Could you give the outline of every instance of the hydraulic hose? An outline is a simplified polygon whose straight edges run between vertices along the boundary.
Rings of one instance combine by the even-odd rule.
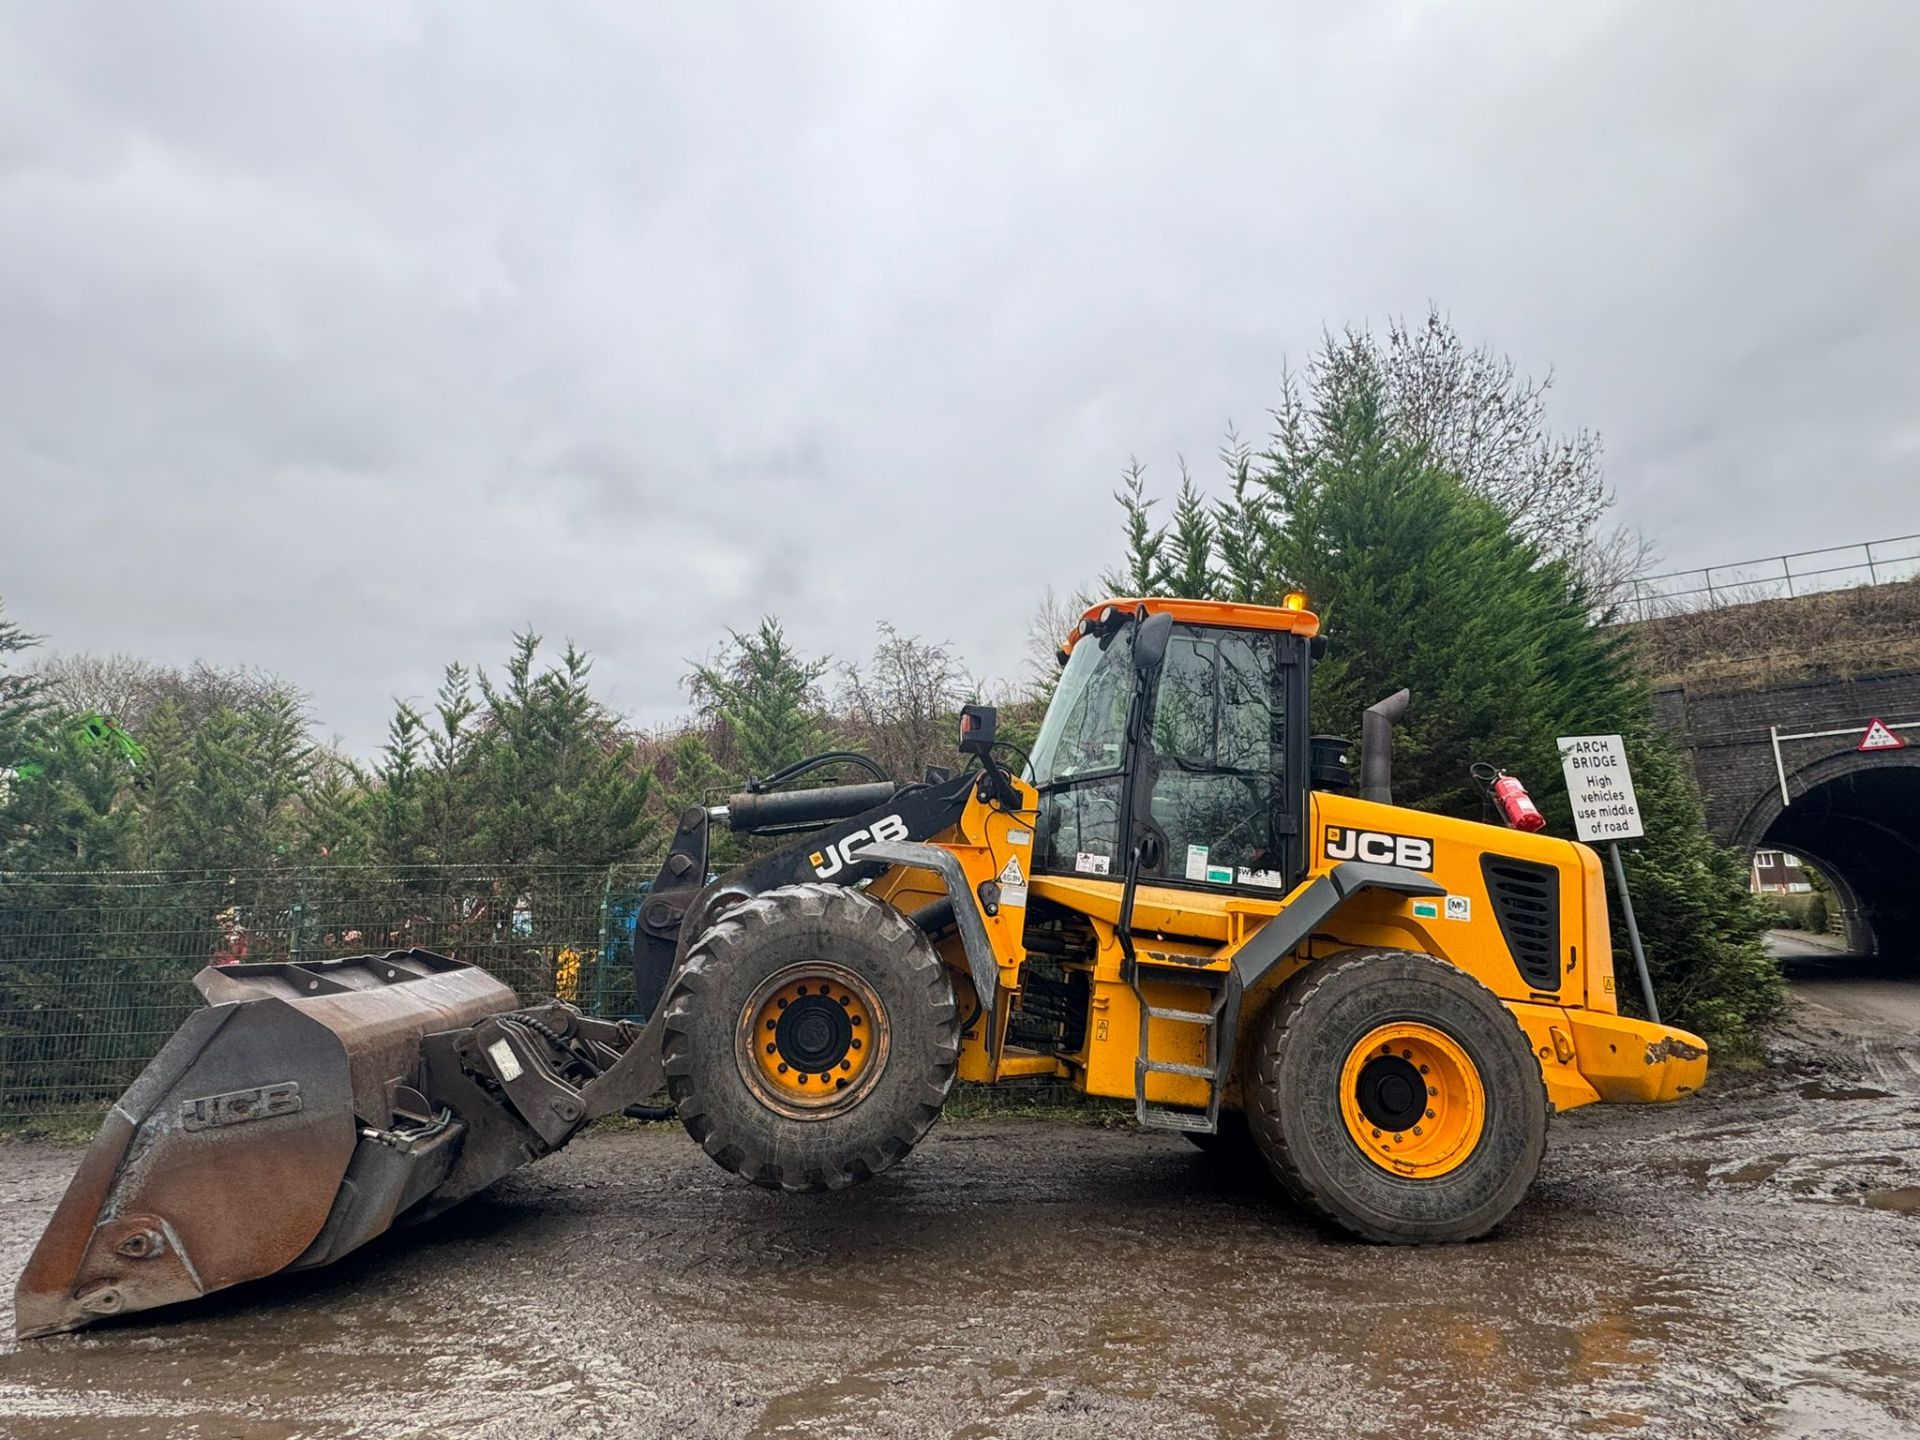
[[[804,758],[760,779],[748,780],[748,790],[753,793],[762,793],[815,770],[835,765],[850,764],[866,770],[878,780],[887,780],[891,778],[887,771],[869,756],[854,751],[828,751]]]

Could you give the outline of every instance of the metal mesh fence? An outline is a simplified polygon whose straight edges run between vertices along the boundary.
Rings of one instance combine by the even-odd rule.
[[[98,1112],[121,1092],[199,1002],[191,978],[205,965],[270,960],[311,960],[418,946],[479,964],[529,1000],[557,994],[598,1015],[627,1015],[633,1003],[630,957],[635,914],[654,867],[644,864],[611,868],[327,868],[230,873],[12,873],[0,877],[0,1123]]]

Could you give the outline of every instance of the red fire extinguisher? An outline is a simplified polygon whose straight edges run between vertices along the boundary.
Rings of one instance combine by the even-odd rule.
[[[1545,827],[1546,819],[1534,804],[1520,780],[1491,766],[1478,764],[1473,767],[1476,778],[1481,780],[1506,825],[1526,833],[1538,832]]]

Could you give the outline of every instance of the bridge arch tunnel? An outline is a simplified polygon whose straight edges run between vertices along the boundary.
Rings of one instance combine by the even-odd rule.
[[[1787,774],[1792,803],[1785,805],[1777,789],[1756,805],[1742,825],[1739,840],[1748,853],[1760,848],[1786,850],[1813,862],[1829,880],[1845,923],[1850,947],[1858,951],[1920,960],[1920,747],[1876,754],[1852,752],[1826,757]]]

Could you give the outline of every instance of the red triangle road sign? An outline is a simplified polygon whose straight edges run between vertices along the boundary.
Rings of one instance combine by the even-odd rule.
[[[1856,750],[1868,751],[1906,748],[1908,742],[1895,733],[1882,719],[1875,717],[1870,722]]]

